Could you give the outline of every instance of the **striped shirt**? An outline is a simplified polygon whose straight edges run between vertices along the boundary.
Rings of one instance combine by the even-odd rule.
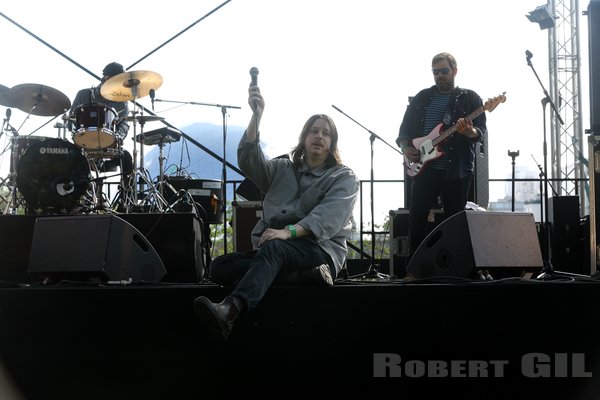
[[[440,123],[444,121],[444,117],[446,113],[450,97],[450,94],[444,94],[436,91],[433,95],[430,103],[425,111],[424,124],[424,129],[423,136],[427,135]],[[429,167],[436,169],[446,169],[448,156],[444,155],[430,162]],[[443,150],[444,148],[444,143],[438,147]]]

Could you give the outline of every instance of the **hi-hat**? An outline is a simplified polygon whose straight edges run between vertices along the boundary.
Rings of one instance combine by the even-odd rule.
[[[106,99],[117,102],[123,102],[138,99],[148,95],[151,89],[157,90],[161,86],[163,81],[162,76],[155,72],[141,70],[143,71],[128,71],[117,75],[109,79],[101,85],[101,95]]]
[[[5,86],[0,84],[0,105],[2,105],[8,107],[13,107],[12,101],[11,100],[9,94],[10,89],[9,88]]]
[[[56,116],[63,113],[71,107],[71,103],[68,97],[58,90],[51,87],[40,84],[21,84],[11,88],[8,94],[8,98],[13,104],[12,106],[16,107],[24,112],[40,116]]]
[[[128,121],[133,121],[135,120],[141,123],[156,121],[160,121],[165,119],[166,118],[155,115],[138,115],[136,116],[129,116],[125,118]]]

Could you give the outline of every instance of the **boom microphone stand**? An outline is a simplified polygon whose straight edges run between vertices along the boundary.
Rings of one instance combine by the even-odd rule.
[[[227,226],[226,209],[227,205],[226,202],[227,196],[226,192],[227,172],[226,149],[227,125],[226,121],[227,109],[242,109],[238,106],[193,102],[188,102],[168,100],[155,98],[154,101],[159,102],[164,102],[182,104],[186,104],[206,106],[217,107],[221,108],[222,116],[223,142],[222,172],[222,205],[223,215],[225,216],[223,230],[224,234],[223,236],[224,254],[227,254]]]
[[[371,234],[372,238],[371,255],[371,263],[365,275],[364,275],[359,279],[368,280],[388,280],[390,279],[389,275],[379,273],[377,264],[375,264],[375,237],[374,214],[374,169],[373,165],[374,155],[374,149],[373,145],[376,138],[380,140],[394,150],[401,154],[402,154],[399,150],[392,146],[376,134],[359,123],[334,105],[332,107],[343,114],[358,125],[367,131],[370,135],[370,201],[371,223]]]
[[[543,112],[543,161],[544,165],[541,171],[540,178],[543,174],[544,189],[543,194],[544,213],[542,213],[543,219],[541,226],[544,231],[542,236],[544,243],[544,250],[542,255],[543,259],[543,268],[542,273],[536,279],[550,279],[555,275],[573,276],[573,274],[555,271],[551,263],[550,256],[550,244],[548,220],[548,184],[547,167],[546,112],[546,105],[549,103],[561,125],[565,125],[557,109],[555,104],[550,97],[538,75],[531,61],[533,54],[528,50],[526,50],[526,59],[543,91],[545,97],[541,100]]]

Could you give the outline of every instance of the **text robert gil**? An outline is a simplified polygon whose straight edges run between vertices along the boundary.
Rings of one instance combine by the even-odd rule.
[[[401,355],[394,353],[373,353],[373,377],[394,378],[398,377],[417,378],[470,378],[504,377],[509,360],[413,360],[402,361]],[[520,372],[524,377],[533,378],[592,378],[592,373],[585,368],[585,353],[555,353],[551,355],[540,353],[527,353],[520,358]]]

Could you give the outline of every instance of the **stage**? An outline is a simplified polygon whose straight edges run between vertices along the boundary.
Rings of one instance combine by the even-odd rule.
[[[0,290],[0,352],[4,365],[27,399],[231,398],[233,394],[252,394],[266,398],[295,398],[305,396],[377,395],[389,394],[398,396],[439,394],[441,390],[459,397],[506,398],[526,393],[534,398],[553,398],[586,399],[598,391],[599,364],[598,323],[593,308],[600,298],[597,283],[527,282],[456,283],[452,284],[350,283],[338,283],[332,288],[289,286],[275,286],[254,313],[243,316],[226,344],[214,343],[208,336],[205,328],[193,311],[192,300],[200,294],[219,301],[227,291],[210,285],[164,285],[137,287],[84,287],[78,286],[9,288]],[[522,358],[538,352],[557,360],[548,377],[524,377]],[[374,355],[399,355],[402,376],[374,376]],[[418,369],[437,360],[448,362],[448,376],[440,376],[439,369]],[[469,363],[478,365],[478,370],[470,370]],[[451,362],[459,364],[450,370]],[[492,365],[503,365],[501,371]],[[560,364],[568,357],[568,365]]]
[[[493,281],[472,281],[461,279],[434,279],[406,282],[400,280],[384,281],[340,280],[332,287],[274,285],[255,311],[241,317],[226,344],[212,342],[202,321],[194,314],[192,300],[201,294],[219,302],[229,290],[209,283],[188,283],[175,265],[185,265],[184,271],[196,271],[197,264],[183,256],[191,251],[186,245],[178,263],[173,253],[165,265],[170,282],[120,284],[64,282],[45,286],[28,279],[24,253],[32,245],[16,241],[31,234],[31,216],[3,216],[3,236],[7,224],[20,224],[10,237],[3,237],[3,274],[0,292],[0,361],[25,399],[200,399],[230,398],[249,395],[265,398],[339,398],[345,396],[383,396],[431,398],[441,395],[465,398],[551,398],[593,399],[600,388],[600,345],[597,340],[600,325],[593,309],[600,303],[600,282],[592,279],[543,281],[512,278]],[[186,227],[190,216],[166,218],[163,224],[180,217]]]

